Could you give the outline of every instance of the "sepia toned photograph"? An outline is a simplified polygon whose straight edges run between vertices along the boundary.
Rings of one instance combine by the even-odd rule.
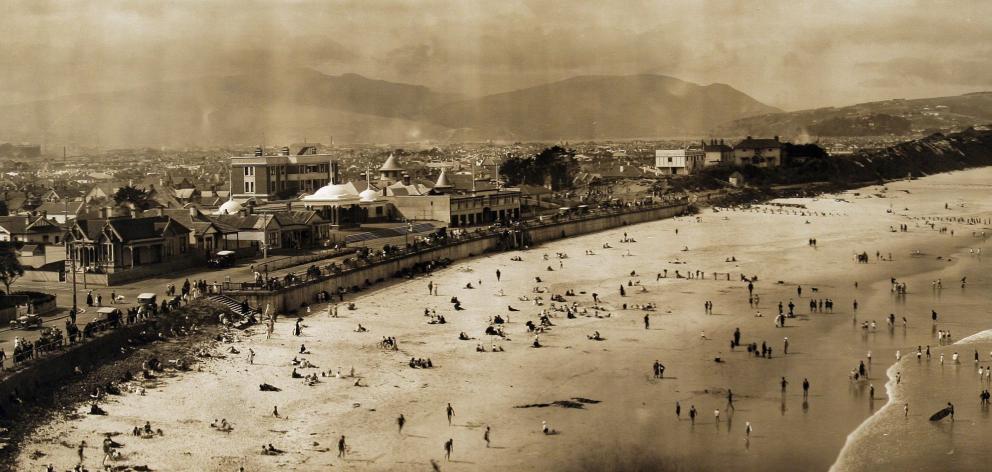
[[[0,472],[532,471],[537,472],[949,472],[990,470],[992,422],[992,194],[992,2],[973,0],[504,0],[2,0],[0,9]]]

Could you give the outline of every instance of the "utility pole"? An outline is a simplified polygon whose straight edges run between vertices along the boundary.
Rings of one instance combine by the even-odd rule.
[[[64,238],[64,243],[69,250],[70,262],[70,268],[72,279],[72,310],[74,314],[78,312],[77,301],[76,270],[75,265],[74,248],[69,246],[68,239]],[[64,196],[65,208],[65,222],[68,227],[69,217],[68,195]]]

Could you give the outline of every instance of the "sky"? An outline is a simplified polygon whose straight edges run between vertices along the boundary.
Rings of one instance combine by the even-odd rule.
[[[0,6],[0,104],[135,87],[155,81],[266,70],[270,73],[307,66],[328,74],[356,73],[372,78],[427,86],[440,91],[472,95],[502,92],[585,74],[662,74],[701,84],[726,83],[765,103],[788,110],[847,105],[866,101],[951,95],[992,89],[992,2],[985,0],[744,1],[722,0],[669,1],[389,0],[100,0],[96,1],[4,0]]]

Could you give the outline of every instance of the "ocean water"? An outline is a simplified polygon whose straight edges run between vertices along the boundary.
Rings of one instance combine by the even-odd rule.
[[[938,311],[938,321],[930,324],[930,336],[910,335],[885,351],[900,349],[902,360],[896,363],[894,357],[885,359],[888,402],[851,433],[831,470],[839,472],[864,471],[975,471],[992,469],[992,450],[989,439],[992,434],[992,408],[980,404],[980,393],[992,386],[978,375],[978,369],[992,367],[992,295],[989,290],[990,257],[976,253],[978,248],[989,249],[981,233],[992,234],[987,223],[965,227],[957,226],[957,231],[968,239],[956,249],[957,260],[938,271],[919,274],[907,280],[910,287],[919,288],[906,303],[908,309],[927,312],[931,309]],[[939,177],[925,186],[946,196],[951,191],[959,208],[972,208],[970,215],[988,219],[992,198],[992,180],[987,168]],[[934,422],[928,421],[931,415],[946,406],[949,401],[955,406],[955,418]],[[939,346],[937,330],[951,330],[952,339]],[[916,357],[917,346],[931,347],[931,359]],[[943,289],[934,289],[932,283],[939,278]],[[959,364],[952,361],[954,352],[959,354]],[[959,280],[966,275],[969,283],[962,285]],[[974,362],[976,350],[980,361]]]

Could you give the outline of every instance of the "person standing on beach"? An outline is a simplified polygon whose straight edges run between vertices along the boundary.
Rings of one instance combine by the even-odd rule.
[[[434,286],[433,281],[429,281],[427,286],[429,295],[433,295],[433,288]]]
[[[486,444],[486,448],[490,448],[491,433],[491,429],[489,425],[487,425],[484,434],[484,440]]]
[[[745,432],[746,437],[748,440],[752,431],[752,427],[750,422],[748,420],[746,423]]]
[[[781,385],[781,391],[784,393],[786,390],[788,383],[788,382],[784,376],[781,379],[780,383]]]
[[[248,357],[248,361],[250,365],[253,365],[253,361],[255,356],[255,353],[253,349],[251,348],[249,348]]]
[[[400,414],[398,418],[397,419],[398,430],[399,434],[402,434],[402,431],[404,426],[406,422],[405,418],[403,414]]]
[[[644,318],[644,327],[647,331],[650,327],[650,315],[645,313]],[[977,358],[976,361],[977,363]]]
[[[449,438],[444,444],[445,457],[446,461],[450,461],[450,456],[453,451],[453,439]]]
[[[694,422],[697,415],[697,411],[694,406],[695,405],[691,405],[689,412],[689,415],[692,426],[693,424],[694,426]]]
[[[676,406],[675,410],[677,418],[678,419],[680,419],[681,407],[680,402],[678,401],[676,401]]]
[[[501,279],[501,272],[498,268],[495,273],[498,283]]]
[[[804,399],[808,398],[808,393],[810,386],[810,384],[807,378],[804,378],[802,386],[803,388],[803,393]]]
[[[733,393],[731,389],[728,389],[727,399],[728,403],[728,408],[732,409],[736,409],[735,408],[733,401],[733,397],[734,397]]]
[[[789,339],[788,337],[784,337],[783,355],[787,355],[788,354],[789,344]]]
[[[455,415],[454,410],[450,403],[448,403],[446,409],[446,413],[449,426],[451,426],[453,416]]]
[[[338,441],[338,457],[340,458],[344,458],[346,454],[346,449],[347,449],[345,437],[344,435],[341,435]]]

